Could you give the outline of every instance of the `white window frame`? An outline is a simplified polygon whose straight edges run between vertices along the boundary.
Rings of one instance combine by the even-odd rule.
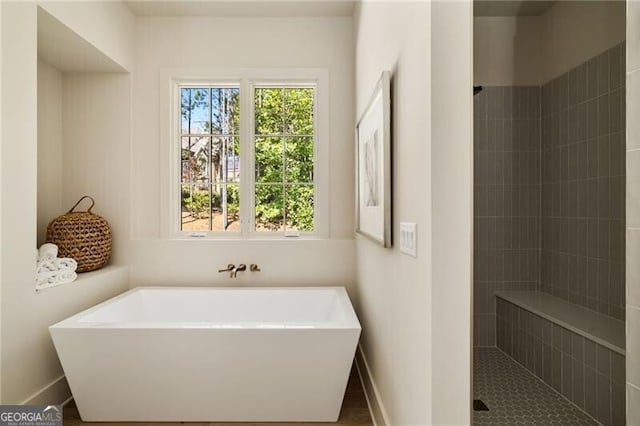
[[[162,69],[160,75],[160,137],[161,141],[160,172],[161,233],[164,239],[284,239],[291,236],[281,231],[255,231],[255,160],[254,149],[255,131],[254,96],[256,87],[315,87],[314,116],[314,231],[298,233],[297,239],[323,239],[329,237],[329,181],[328,70],[323,68],[295,68],[277,69],[269,68],[223,69]],[[198,232],[181,230],[181,200],[180,135],[181,131],[180,86],[240,86],[240,211],[241,231],[204,231]]]

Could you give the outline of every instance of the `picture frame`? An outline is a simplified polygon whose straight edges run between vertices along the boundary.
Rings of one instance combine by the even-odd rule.
[[[377,83],[368,104],[356,125],[356,232],[387,248],[392,246],[392,236],[391,217],[392,213],[391,196],[391,118],[390,82],[391,76],[390,71],[384,71]]]

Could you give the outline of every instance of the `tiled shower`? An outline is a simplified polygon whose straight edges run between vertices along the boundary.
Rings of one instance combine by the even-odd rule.
[[[495,297],[495,292],[507,290],[539,291],[622,322],[625,316],[625,44],[620,43],[540,86],[517,86],[485,87],[474,99],[474,344],[478,348],[496,346],[601,424],[624,425],[624,356],[517,306]]]
[[[485,87],[474,99],[474,266],[474,346],[496,346],[496,313],[494,291],[499,290],[540,290],[540,284],[540,171],[540,87]]]
[[[618,319],[624,319],[625,199],[625,79],[624,46],[623,42],[542,86],[541,117],[541,250],[540,281],[542,291]]]

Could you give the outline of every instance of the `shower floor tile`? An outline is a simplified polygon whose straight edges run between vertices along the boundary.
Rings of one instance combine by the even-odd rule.
[[[488,407],[490,411],[473,411],[473,424],[477,426],[492,425],[600,425],[597,422],[550,387],[545,384],[523,367],[505,354],[499,348],[474,348],[473,387],[473,398],[482,400]]]

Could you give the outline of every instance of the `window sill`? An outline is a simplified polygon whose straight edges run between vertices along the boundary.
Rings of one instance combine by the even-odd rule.
[[[179,235],[165,237],[164,240],[173,241],[218,241],[223,242],[227,241],[240,242],[247,241],[245,242],[273,241],[326,241],[332,239],[325,235],[304,235],[293,237],[286,237],[283,235],[272,236],[272,235],[259,236],[243,237],[239,235],[235,236],[231,235],[227,236],[221,235],[220,236],[214,235],[199,236]]]
[[[67,287],[68,286],[77,284],[88,285],[98,285],[105,283],[113,282],[115,278],[124,275],[128,276],[129,267],[121,265],[108,265],[103,268],[95,271],[79,273],[77,279],[69,283],[51,284],[40,287],[36,286],[34,290],[38,293],[55,288],[63,286]]]

